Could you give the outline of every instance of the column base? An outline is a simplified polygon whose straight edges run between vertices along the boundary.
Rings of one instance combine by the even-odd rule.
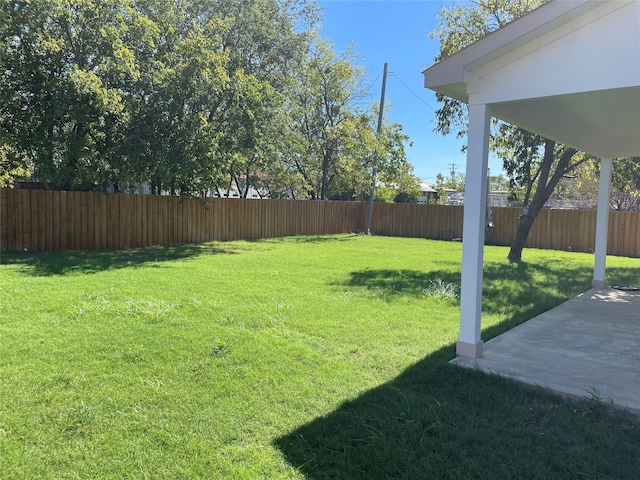
[[[458,341],[456,347],[456,352],[458,356],[461,356],[474,359],[482,357],[483,353],[483,341],[481,340],[474,344],[461,341]]]
[[[592,282],[592,287],[598,289],[602,289],[606,288],[606,285],[604,280],[598,280],[594,279]]]

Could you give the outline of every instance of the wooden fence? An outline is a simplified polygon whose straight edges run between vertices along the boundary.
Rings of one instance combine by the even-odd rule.
[[[277,200],[259,200],[173,197],[167,196],[75,192],[35,191],[12,189],[1,189],[0,240],[2,250],[50,250],[128,248],[220,240],[250,239],[296,235],[313,235],[350,232],[363,227],[365,213],[363,204],[350,202],[324,202]]]
[[[193,198],[144,195],[86,193],[0,189],[0,250],[54,250],[128,248],[218,240],[251,239],[297,235],[316,235],[364,231],[366,204],[357,202]],[[376,235],[445,239],[462,238],[463,207],[408,204],[374,204],[371,230]],[[539,215],[528,238],[527,247],[587,252],[593,252],[596,216],[594,211],[558,210],[543,210]],[[610,212],[608,250],[610,254],[639,257],[640,214],[633,212]],[[496,226],[487,237],[487,243],[509,246],[514,234],[520,210],[513,208],[493,208],[493,219]]]
[[[583,252],[593,252],[595,243],[596,212],[591,210],[577,210],[543,209],[536,219],[526,243],[527,247],[536,248]],[[608,254],[633,257],[640,257],[640,212],[631,212],[609,211],[607,250]],[[515,208],[493,208],[493,220],[496,226],[487,237],[487,243],[498,245],[510,245],[514,235],[521,209]]]

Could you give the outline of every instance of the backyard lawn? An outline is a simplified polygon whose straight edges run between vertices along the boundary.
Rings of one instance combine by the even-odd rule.
[[[342,235],[196,244],[123,251],[44,253],[2,253],[0,260],[0,479],[176,478],[271,479],[484,478],[632,479],[640,472],[640,425],[635,417],[610,410],[595,400],[575,403],[503,379],[449,365],[458,331],[461,243],[426,240]],[[523,263],[508,264],[506,247],[485,248],[484,339],[488,339],[590,288],[593,255],[525,249]],[[609,282],[640,286],[640,259],[609,257]]]

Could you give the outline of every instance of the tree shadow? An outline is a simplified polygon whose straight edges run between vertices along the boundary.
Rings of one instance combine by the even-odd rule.
[[[275,440],[274,444],[289,463],[308,479],[394,479],[436,478],[440,479],[567,478],[633,478],[640,469],[640,439],[637,426],[638,417],[626,412],[614,411],[594,399],[577,401],[559,397],[543,389],[529,387],[505,378],[448,364],[455,355],[455,345],[448,345],[419,361],[391,381],[342,404],[332,413],[318,418]],[[550,266],[524,262],[516,263],[486,263],[484,271],[483,312],[505,315],[504,321],[483,331],[483,339],[489,339],[591,288],[592,268],[556,263]],[[460,268],[439,270],[364,270],[351,272],[347,280],[334,284],[338,287],[388,292],[387,302],[399,296],[422,296],[429,282],[460,284]],[[639,269],[614,267],[608,270],[608,279],[624,285],[639,285]]]
[[[158,246],[125,250],[79,250],[59,252],[16,252],[2,253],[2,265],[16,265],[24,275],[41,276],[77,274],[92,274],[107,270],[111,270],[123,268],[149,267],[160,268],[168,262],[187,259],[203,255],[224,254],[237,254],[242,248],[236,244],[204,243],[197,244],[185,244],[170,246]]]
[[[413,365],[393,380],[344,403],[327,416],[318,418],[273,442],[289,463],[308,479],[377,479],[556,478],[560,479],[581,477],[631,478],[631,472],[640,472],[640,441],[632,415],[610,411],[598,402],[565,400],[541,389],[533,389],[504,378],[451,365],[447,361],[454,356],[454,346],[450,344]]]
[[[483,338],[487,340],[504,332],[533,317],[542,313],[590,289],[593,272],[591,268],[568,263],[548,265],[523,262],[488,263],[484,265],[482,313],[500,315],[505,319],[498,324],[486,329]],[[450,291],[459,291],[461,278],[461,265],[452,266],[452,268],[426,271],[414,270],[368,269],[351,272],[346,280],[334,283],[336,287],[351,289],[360,289],[378,293],[377,297],[392,301],[398,297],[405,296],[419,298],[430,295],[431,288],[451,286]],[[631,268],[613,267],[607,270],[607,278],[613,284],[631,286],[640,284],[640,270]],[[448,300],[459,302],[459,298],[455,297]]]
[[[250,240],[254,242],[269,243],[277,240],[280,244],[283,241],[291,243],[327,243],[346,242],[355,240],[360,235],[352,233],[352,234],[321,235],[297,236],[258,239]]]

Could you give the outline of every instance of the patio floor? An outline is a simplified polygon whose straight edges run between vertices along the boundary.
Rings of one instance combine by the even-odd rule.
[[[564,303],[485,343],[483,356],[479,359],[455,358],[452,363],[505,376],[524,383],[548,388],[559,393],[588,398],[598,397],[603,401],[640,412],[640,292],[611,289],[592,289],[579,296]]]

